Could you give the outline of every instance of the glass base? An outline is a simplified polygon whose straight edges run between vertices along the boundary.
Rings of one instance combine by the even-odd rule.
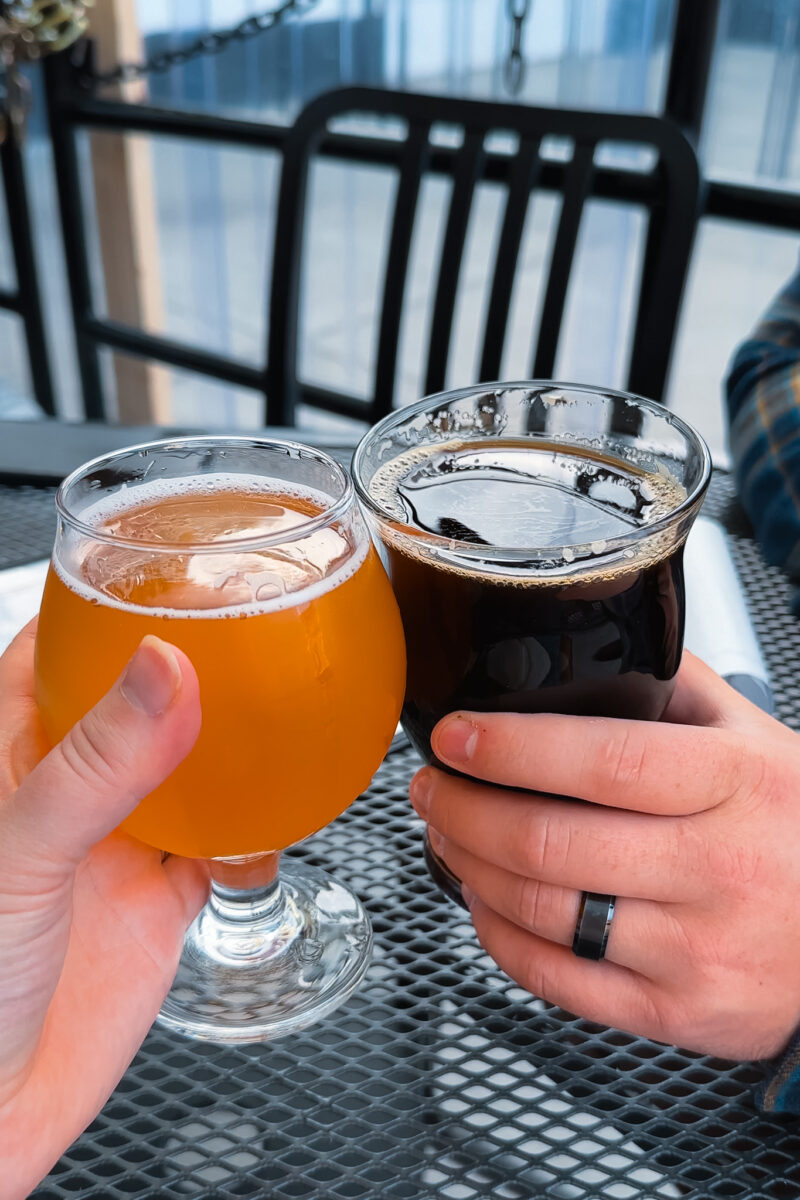
[[[288,861],[281,867],[279,879],[259,896],[257,904],[243,905],[234,892],[214,891],[209,902],[188,930],[176,978],[157,1019],[159,1024],[189,1037],[220,1043],[248,1043],[272,1040],[300,1031],[335,1010],[357,988],[369,965],[372,949],[372,932],[369,917],[355,894],[319,869]]]

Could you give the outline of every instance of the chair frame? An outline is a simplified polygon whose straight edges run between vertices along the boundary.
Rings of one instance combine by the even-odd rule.
[[[552,251],[536,345],[529,372],[532,378],[552,377],[581,220],[589,197],[605,195],[649,212],[627,386],[632,391],[662,401],[699,210],[700,178],[696,155],[683,133],[671,119],[647,115],[555,109],[356,87],[320,95],[300,114],[285,144],[273,262],[267,374],[268,390],[283,397],[283,419],[290,424],[296,404],[301,401],[374,422],[393,408],[398,347],[409,257],[423,176],[446,165],[453,182],[439,264],[429,335],[424,390],[427,395],[444,389],[460,270],[476,185],[482,180],[503,178],[506,199],[489,298],[478,382],[498,379],[516,267],[531,195],[536,189],[561,192],[563,199]],[[407,124],[406,138],[393,146],[399,175],[383,276],[376,361],[371,397],[365,402],[346,395],[301,383],[298,377],[298,336],[309,167],[322,146],[330,120],[354,113],[399,118]],[[654,149],[658,162],[648,171],[600,169],[594,162],[597,146],[607,142]],[[548,136],[571,139],[575,149],[571,159],[563,164],[540,156],[541,142]],[[434,123],[462,128],[463,144],[455,150],[431,145],[430,131]],[[514,155],[490,154],[486,148],[486,136],[496,131],[517,133],[520,142]]]
[[[81,65],[91,65],[92,43],[86,42],[72,55],[49,56],[43,66],[65,256],[86,417],[108,419],[99,356],[102,347],[146,358],[263,394],[263,420],[270,426],[293,426],[298,402],[371,423],[389,410],[394,402],[394,377],[408,255],[423,174],[450,177],[454,183],[435,296],[425,386],[427,392],[443,387],[460,263],[475,188],[480,179],[503,184],[508,194],[479,371],[484,379],[498,376],[514,265],[531,190],[561,192],[564,197],[532,374],[543,378],[552,375],[569,273],[585,201],[590,196],[643,207],[650,215],[628,383],[630,389],[661,400],[698,212],[700,185],[696,158],[687,139],[670,119],[643,115],[573,111],[354,87],[330,92],[309,103],[291,127],[183,112],[101,98],[82,85]],[[93,302],[77,133],[95,129],[162,136],[281,152],[282,160],[265,362],[249,363],[98,315]],[[368,399],[304,383],[297,376],[300,294],[308,169],[316,155],[339,161],[391,168],[399,173],[392,230],[385,266],[375,376]],[[654,170],[640,171],[597,166],[589,150],[603,140],[653,146],[659,159]],[[405,140],[328,131],[331,118],[359,111],[404,119],[410,132]],[[555,162],[538,156],[540,140],[548,134],[572,138],[577,152],[570,163]],[[434,122],[461,125],[467,132],[461,148],[431,145],[426,132]],[[484,137],[492,129],[517,131],[521,150],[514,156],[486,150]]]

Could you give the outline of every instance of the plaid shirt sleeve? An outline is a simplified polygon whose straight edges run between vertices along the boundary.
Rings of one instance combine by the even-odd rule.
[[[730,442],[739,495],[767,560],[800,578],[800,267],[786,287],[779,293],[750,336],[735,353],[726,382],[726,396],[730,428]],[[800,1029],[782,1054],[768,1064],[766,1076],[755,1097],[757,1106],[765,1111],[800,1114]],[[795,598],[795,610],[800,616],[800,592]]]
[[[763,1111],[794,1114],[800,1114],[800,1031],[797,1031],[781,1056],[767,1063],[767,1072],[763,1083],[756,1089],[755,1096],[756,1106]]]
[[[800,577],[800,269],[776,298],[750,336],[735,353],[726,382],[726,396],[730,428],[730,441],[739,498],[753,525],[757,539],[768,562],[788,569],[789,573]]]

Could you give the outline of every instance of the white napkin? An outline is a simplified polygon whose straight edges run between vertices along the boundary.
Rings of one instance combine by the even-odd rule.
[[[4,650],[22,626],[36,614],[39,608],[49,560],[42,560],[16,567],[0,570],[0,653]]]

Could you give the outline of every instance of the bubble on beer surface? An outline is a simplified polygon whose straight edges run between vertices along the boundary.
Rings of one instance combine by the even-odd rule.
[[[103,533],[133,544],[123,545],[84,539],[76,563],[67,565],[65,582],[75,590],[91,592],[127,608],[143,608],[161,615],[249,615],[294,606],[332,589],[354,573],[366,555],[366,539],[357,547],[339,525],[328,526],[302,533],[302,528],[329,504],[327,498],[309,490],[289,489],[282,481],[236,475],[216,475],[155,482],[118,491],[81,513],[81,520]],[[254,548],[238,545],[244,539],[272,538],[286,532],[295,540]]]
[[[371,495],[398,518],[422,530],[436,534],[449,525],[465,527],[487,545],[524,549],[586,545],[606,542],[648,524],[671,511],[686,493],[674,477],[643,473],[627,463],[577,448],[567,448],[551,443],[501,443],[467,443],[457,447],[429,447],[402,456],[381,467],[370,485]]]
[[[461,541],[511,550],[552,551],[565,563],[576,562],[576,546],[599,556],[607,550],[609,542],[644,528],[673,511],[686,497],[685,488],[666,470],[656,472],[581,445],[509,440],[457,443],[415,448],[380,466],[368,487],[372,498],[397,520],[426,532],[453,537],[458,527],[470,531]],[[641,553],[653,554],[654,545]]]

